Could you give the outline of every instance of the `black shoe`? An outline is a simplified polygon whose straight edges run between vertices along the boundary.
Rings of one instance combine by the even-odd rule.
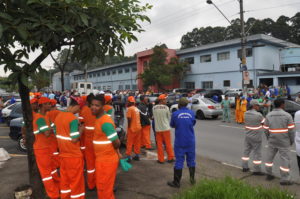
[[[164,164],[164,162],[159,162],[161,161],[157,160],[157,163],[162,164]]]
[[[132,158],[132,159],[136,161],[140,161],[140,157],[137,155]]]
[[[289,186],[295,184],[293,182],[289,181],[283,181],[285,182],[280,182],[280,185],[285,186]]]
[[[127,162],[130,163],[132,160],[133,159],[129,156],[126,158],[128,158]]]
[[[173,159],[171,160],[166,161],[169,163],[172,163],[176,161]]]
[[[252,175],[259,176],[264,176],[265,174],[261,172],[253,172]]]
[[[196,182],[195,179],[195,167],[189,167],[190,178],[190,182],[193,186]]]
[[[174,167],[174,177],[173,181],[168,182],[167,184],[172,187],[176,188],[180,188],[180,183],[182,175],[182,169],[175,169]]]
[[[247,172],[251,170],[248,168],[244,168],[243,167],[242,172]]]
[[[117,188],[115,186],[113,189],[114,194],[116,191],[117,193]]]
[[[266,178],[267,181],[270,181],[275,179],[276,178],[272,175],[270,175],[268,174]]]
[[[167,181],[167,185],[169,185],[171,187],[176,188],[180,188],[180,184],[178,184],[173,181],[169,181],[168,183]]]

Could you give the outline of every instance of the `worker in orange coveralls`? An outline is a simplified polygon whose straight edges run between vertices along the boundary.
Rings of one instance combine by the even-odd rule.
[[[84,199],[85,197],[85,188],[83,171],[84,169],[84,164],[83,155],[80,149],[80,141],[79,143],[80,135],[82,130],[82,126],[79,127],[79,123],[78,118],[74,115],[80,112],[80,105],[82,102],[81,98],[72,96],[70,101],[70,105],[68,106],[66,111],[59,113],[55,120],[56,137],[57,137],[59,151],[60,153],[60,164],[61,186],[61,199],[71,199],[69,198]]]
[[[59,161],[59,157],[58,146],[56,137],[54,133],[51,133],[50,135],[51,143],[51,147],[53,156],[52,156],[54,164],[56,168],[59,168],[60,164]],[[49,119],[50,123],[50,126],[53,132],[54,132],[54,122],[56,117],[61,111],[58,110],[56,106],[57,102],[55,99],[50,99],[51,109],[51,110],[46,113],[48,114],[46,114]]]
[[[86,164],[87,176],[87,181],[88,187],[91,191],[92,190],[96,187],[95,180],[95,159],[94,148],[93,143],[94,129],[96,118],[96,116],[92,114],[90,107],[94,96],[95,95],[91,94],[87,96],[86,101],[86,105],[82,106],[80,114],[81,120],[80,120],[84,127],[83,133],[84,135],[84,139],[83,146],[81,143],[81,147],[84,147],[84,156]]]
[[[132,148],[134,148],[134,151],[135,155],[132,159],[138,161],[141,159],[139,157],[141,145],[141,131],[142,127],[140,121],[140,114],[138,109],[135,105],[135,99],[133,96],[129,96],[128,99],[128,105],[127,114],[126,114],[128,122],[127,135],[126,154],[129,162],[131,159]]]
[[[240,114],[241,110],[241,100],[239,94],[237,97],[236,95],[235,105],[236,103],[235,107],[236,105],[235,110],[235,115],[236,121],[237,123],[241,123],[241,117],[240,119],[241,113]]]
[[[113,111],[112,100],[112,96],[110,95],[105,95],[105,104],[103,108],[106,113],[113,118],[114,118],[113,115]]]
[[[101,199],[115,199],[113,189],[117,172],[119,161],[120,154],[119,151],[120,144],[113,120],[108,114],[106,114],[103,107],[105,103],[104,95],[98,95],[93,99],[91,108],[93,113],[97,118],[95,125],[94,139],[93,140],[94,147],[96,159],[96,179],[98,198]]]
[[[245,113],[247,110],[247,103],[248,103],[245,97],[242,97],[241,101],[240,112],[240,123],[243,124],[245,123],[245,116],[244,118]]]
[[[45,97],[40,97],[38,102],[40,110],[40,112],[34,114],[33,127],[33,132],[35,136],[35,141],[33,147],[37,165],[47,194],[49,198],[54,199],[59,198],[59,181],[54,179],[58,179],[57,169],[53,165],[51,145],[51,138],[49,137],[51,133],[50,128],[50,123],[48,118],[45,113],[50,110],[51,107],[49,99]]]

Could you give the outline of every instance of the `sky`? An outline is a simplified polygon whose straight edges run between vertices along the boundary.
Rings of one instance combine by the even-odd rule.
[[[134,42],[125,45],[125,56],[132,56],[137,52],[149,49],[158,44],[165,43],[169,48],[174,49],[180,48],[180,38],[186,33],[193,30],[195,28],[210,26],[225,26],[229,25],[225,18],[221,15],[215,7],[206,3],[206,0],[140,0],[142,4],[149,3],[154,7],[145,14],[151,19],[151,23],[141,23],[145,32],[134,34],[138,37],[138,42]],[[300,12],[300,0],[244,0],[245,22],[250,16],[258,19],[271,18],[275,21],[279,16],[284,15],[290,17],[294,16],[298,12]],[[231,20],[239,17],[239,0],[212,0],[226,16]],[[53,61],[50,56],[42,62],[43,67],[47,69],[53,68]],[[38,53],[32,53],[30,56],[30,60],[34,60]],[[0,66],[0,76],[6,76],[9,74],[4,74],[2,66]],[[55,51],[54,57],[58,54]]]

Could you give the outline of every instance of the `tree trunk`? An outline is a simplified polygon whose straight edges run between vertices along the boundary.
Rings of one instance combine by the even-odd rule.
[[[61,91],[63,92],[65,90],[64,85],[64,70],[61,70]]]
[[[29,96],[29,88],[21,82],[21,80],[19,77],[18,82],[19,92],[21,99],[22,103],[22,107],[23,117],[26,129],[26,143],[28,159],[29,180],[31,187],[32,185],[33,193],[33,199],[42,199],[46,197],[45,194],[44,189],[39,172],[37,167],[33,149],[34,138],[32,120],[33,120],[32,115],[32,110],[30,105]]]

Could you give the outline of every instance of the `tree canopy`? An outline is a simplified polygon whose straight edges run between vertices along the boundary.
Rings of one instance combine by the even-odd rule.
[[[188,69],[189,65],[188,63],[180,61],[177,57],[173,57],[168,63],[167,58],[167,52],[165,51],[166,45],[162,44],[164,45],[159,46],[155,46],[153,49],[153,53],[147,66],[144,66],[144,73],[140,74],[138,78],[142,79],[144,88],[146,89],[150,86],[157,86],[158,88],[163,90],[165,85],[166,86],[167,86],[171,84],[175,78],[178,80],[182,79],[183,76]]]
[[[22,107],[26,131],[26,142],[28,158],[30,182],[33,188],[33,194],[32,198],[37,199],[45,198],[43,194],[43,187],[37,169],[33,151],[33,147],[34,136],[32,132],[32,112],[29,101],[29,77],[32,77],[35,73],[43,71],[41,64],[49,54],[55,51],[59,51],[64,47],[70,47],[73,52],[71,58],[73,60],[79,60],[83,63],[87,63],[95,57],[102,59],[107,55],[111,56],[124,54],[124,44],[138,39],[133,34],[143,31],[139,23],[142,21],[151,21],[144,13],[152,7],[149,4],[141,5],[139,0],[58,0],[6,0],[0,2],[0,64],[4,66],[5,71],[11,70],[12,74],[8,77],[14,82],[17,82],[20,95],[22,102]],[[28,59],[31,52],[36,52],[37,56],[31,63]]]
[[[265,34],[284,40],[298,44],[300,44],[300,11],[290,18],[285,16],[281,16],[275,21],[269,18],[261,20],[253,18],[249,18],[245,23],[246,31],[248,31],[248,35],[259,34]],[[224,27],[216,26],[218,27],[210,27],[212,26],[196,28],[182,36],[181,41],[181,47],[182,49],[199,46],[231,39],[240,38],[240,19],[236,19],[231,21],[231,25]]]

